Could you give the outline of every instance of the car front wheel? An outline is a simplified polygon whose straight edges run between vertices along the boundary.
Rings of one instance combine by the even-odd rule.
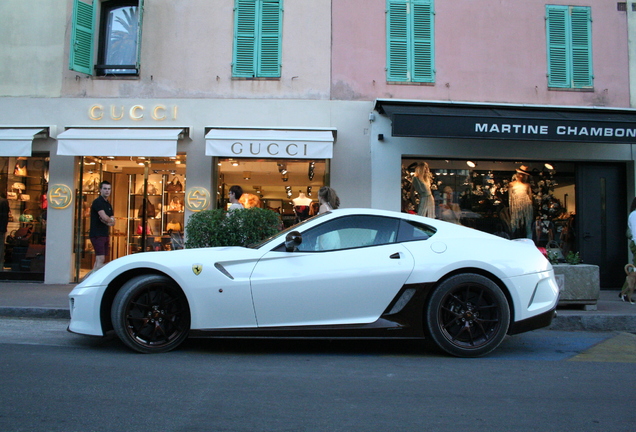
[[[190,313],[187,300],[180,287],[170,279],[161,275],[142,275],[134,278],[125,283],[115,297],[111,311],[111,317],[114,329],[117,335],[123,343],[134,350],[144,353],[153,353],[166,352],[175,348],[187,337],[190,326]]]
[[[482,275],[468,273],[455,275],[442,282],[432,294],[427,306],[426,315],[427,333],[441,349],[452,355],[460,357],[476,357],[484,355],[495,349],[503,340],[507,332],[510,321],[510,310],[505,295],[496,283]]]

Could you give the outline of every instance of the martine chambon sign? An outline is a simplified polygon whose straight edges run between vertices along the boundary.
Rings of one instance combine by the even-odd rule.
[[[614,143],[636,143],[636,122],[624,121],[590,120],[581,120],[550,118],[515,118],[448,115],[395,114],[393,120],[393,136],[466,138],[524,140],[593,142]]]

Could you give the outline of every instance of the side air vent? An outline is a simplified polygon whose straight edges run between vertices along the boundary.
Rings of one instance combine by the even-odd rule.
[[[214,264],[215,268],[225,275],[227,277],[232,280],[234,279],[232,275],[224,268],[224,266],[217,262],[217,263]]]

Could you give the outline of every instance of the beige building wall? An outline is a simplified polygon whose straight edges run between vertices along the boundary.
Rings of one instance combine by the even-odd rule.
[[[154,0],[145,2],[143,22],[140,77],[130,80],[88,77],[67,69],[63,74],[62,94],[66,96],[87,97],[198,98],[244,98],[329,99],[330,79],[330,33],[331,9],[329,0],[320,0],[308,2],[304,0],[285,0],[283,16],[282,70],[280,79],[232,79],[231,71],[233,46],[234,0]],[[312,31],[305,31],[302,27],[312,22]],[[69,46],[67,41],[65,55],[67,59]]]
[[[67,35],[66,25],[70,20],[67,13],[66,0],[36,0],[32,1],[16,0],[1,0],[0,5],[0,96],[24,96],[59,97],[61,93],[63,67],[68,68],[68,61],[64,61],[63,54],[69,43]]]
[[[283,16],[282,70],[280,79],[232,79],[231,71],[233,46],[234,0],[190,0],[186,1],[160,0],[146,1],[144,6],[140,76],[130,79],[94,77],[68,70],[73,0],[1,0],[0,9],[0,96],[182,98],[263,98],[286,99],[330,99],[331,0],[285,0]]]

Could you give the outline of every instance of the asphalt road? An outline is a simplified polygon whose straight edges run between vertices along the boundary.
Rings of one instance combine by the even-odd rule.
[[[499,349],[488,357],[477,359],[454,359],[418,342],[363,341],[189,340],[180,350],[160,355],[143,355],[130,352],[116,339],[95,339],[66,333],[66,320],[4,319],[0,319],[0,431],[339,431],[605,431],[634,431],[636,427],[636,335],[625,333],[562,332],[543,330],[507,338]]]

